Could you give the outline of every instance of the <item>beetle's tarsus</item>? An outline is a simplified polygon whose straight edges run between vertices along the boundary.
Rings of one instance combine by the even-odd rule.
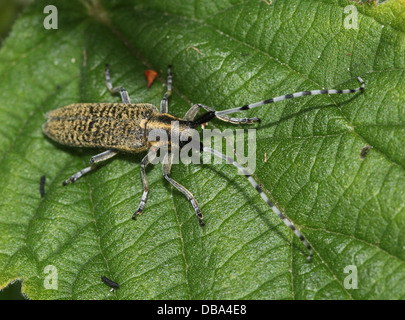
[[[136,218],[137,216],[142,214],[143,210],[143,209],[138,208],[134,213],[132,216],[132,219],[135,220],[136,220]]]

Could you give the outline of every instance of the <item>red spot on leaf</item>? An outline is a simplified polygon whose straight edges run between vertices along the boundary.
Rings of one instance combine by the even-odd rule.
[[[147,70],[143,72],[147,81],[147,87],[150,88],[154,81],[157,76],[157,72],[153,70]]]

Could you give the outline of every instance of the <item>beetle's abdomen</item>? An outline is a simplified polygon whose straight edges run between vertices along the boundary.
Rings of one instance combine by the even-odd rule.
[[[59,143],[71,146],[82,147],[92,147],[121,150],[131,152],[138,152],[147,149],[147,144],[145,132],[146,123],[158,111],[156,107],[150,104],[97,103],[83,103],[81,104],[74,104],[51,111],[46,114],[48,120],[43,126],[43,132],[49,137]]]

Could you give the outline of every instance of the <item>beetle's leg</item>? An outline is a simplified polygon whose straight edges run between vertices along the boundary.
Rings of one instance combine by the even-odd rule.
[[[189,121],[193,121],[195,118],[200,108],[200,105],[196,104],[195,104],[191,106],[191,107],[186,113],[183,118],[184,120]]]
[[[172,92],[172,82],[173,76],[171,72],[171,68],[170,64],[168,68],[167,83],[167,90],[162,99],[160,105],[160,112],[163,113],[168,113],[168,98],[171,96]]]
[[[110,92],[113,93],[119,92],[123,103],[130,104],[131,102],[128,93],[125,89],[125,88],[121,86],[119,87],[113,87],[112,84],[110,75],[109,66],[110,65],[106,64],[105,75],[106,81],[106,85]]]
[[[104,161],[114,156],[119,152],[117,151],[112,150],[108,150],[106,151],[101,153],[94,156],[90,159],[90,164],[94,164],[95,163]]]
[[[198,203],[190,191],[188,190],[183,186],[174,180],[169,177],[170,172],[171,168],[171,162],[170,158],[169,153],[166,153],[162,166],[163,170],[163,175],[167,181],[169,181],[174,187],[185,195],[192,205],[195,211],[198,221],[202,226],[204,225],[203,220],[203,216],[199,207]]]
[[[184,120],[189,121],[193,121],[198,112],[200,108],[202,108],[210,112],[215,112],[215,110],[207,106],[200,104],[194,104],[187,112],[183,118]],[[217,115],[216,117],[221,120],[227,122],[229,122],[235,124],[250,124],[256,121],[260,122],[260,118],[233,118],[225,116],[219,116]]]
[[[146,166],[150,163],[149,158],[151,154],[151,150],[153,153],[155,149],[152,147],[150,152],[142,159],[141,164],[141,170],[143,186],[144,191],[138,208],[135,212],[132,217],[132,219],[136,219],[136,216],[142,214],[144,208],[146,204],[149,188],[147,179],[146,174]]]
[[[95,169],[96,168],[93,164],[104,161],[114,156],[118,153],[117,151],[109,150],[106,151],[101,153],[94,156],[90,159],[90,162],[91,166],[85,168],[76,173],[63,182],[64,186],[68,184],[68,183],[72,183],[76,181],[85,174]]]

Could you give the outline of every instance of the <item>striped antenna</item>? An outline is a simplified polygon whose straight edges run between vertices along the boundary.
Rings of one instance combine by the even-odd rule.
[[[304,91],[285,95],[265,100],[251,104],[240,107],[215,112],[215,115],[219,117],[228,114],[245,110],[247,110],[258,107],[263,105],[285,100],[299,97],[309,95],[332,94],[340,94],[355,93],[364,90],[365,84],[362,78],[357,77],[358,81],[360,82],[361,86],[355,89],[350,89],[338,90],[334,89],[326,90],[322,90]]]
[[[201,144],[201,150],[205,152],[210,153],[224,160],[228,163],[231,163],[241,171],[260,195],[263,200],[268,204],[274,213],[278,215],[278,216],[294,233],[301,241],[305,245],[309,252],[309,256],[306,258],[309,260],[312,258],[313,252],[312,248],[302,234],[297,229],[290,220],[279,211],[273,204],[262,190],[259,185],[243,166],[237,162],[225,155],[213,149],[206,147]]]

